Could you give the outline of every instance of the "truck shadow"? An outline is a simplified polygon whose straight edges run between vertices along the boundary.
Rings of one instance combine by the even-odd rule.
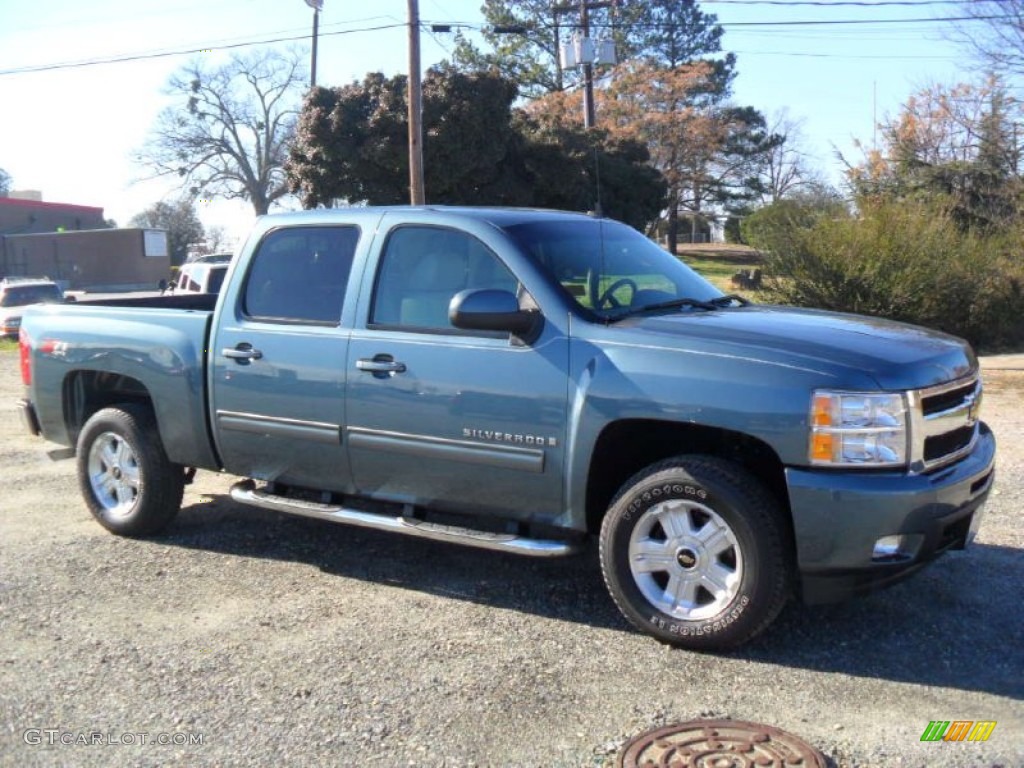
[[[989,693],[1024,701],[1024,614],[1015,603],[1024,579],[1024,551],[1008,547],[976,544],[967,552],[950,552],[936,565],[893,587],[840,605],[808,607],[792,602],[771,628],[746,646],[719,656],[794,668]],[[596,543],[574,558],[539,560],[416,539],[244,507],[225,496],[212,496],[209,503],[187,506],[160,542],[170,545],[243,557],[289,561],[311,565],[328,574],[585,625],[629,633],[635,632],[615,609],[600,577]]]

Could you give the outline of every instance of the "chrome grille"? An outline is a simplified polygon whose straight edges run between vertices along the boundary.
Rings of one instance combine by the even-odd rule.
[[[982,397],[982,384],[976,373],[964,379],[910,393],[910,411],[913,444],[911,471],[927,472],[954,462],[970,452],[977,438],[979,427],[978,415]]]

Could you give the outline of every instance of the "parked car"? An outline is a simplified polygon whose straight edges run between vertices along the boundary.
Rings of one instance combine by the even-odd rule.
[[[222,285],[228,268],[228,263],[221,261],[197,261],[185,263],[180,269],[177,278],[166,288],[166,293],[171,294],[193,293],[210,294],[218,294]]]
[[[994,479],[995,437],[979,417],[982,387],[977,359],[967,342],[941,333],[877,318],[758,304],[723,293],[640,233],[618,222],[573,213],[510,209],[404,207],[313,211],[262,217],[229,271],[223,292],[30,309],[21,328],[22,419],[31,432],[75,449],[81,493],[97,522],[120,536],[154,535],[176,516],[194,467],[235,474],[234,500],[257,507],[521,555],[546,557],[571,553],[588,534],[597,538],[604,581],[628,621],[663,641],[693,648],[735,647],[767,627],[792,595],[811,603],[832,601],[895,582],[974,538]]]
[[[0,279],[0,334],[6,338],[17,338],[21,324],[23,309],[29,305],[39,303],[53,303],[63,301],[63,293],[55,282],[47,278],[9,278]]]

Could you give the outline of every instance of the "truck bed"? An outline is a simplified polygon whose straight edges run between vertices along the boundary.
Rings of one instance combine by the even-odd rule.
[[[32,342],[32,398],[39,407],[41,429],[48,440],[73,447],[78,436],[66,426],[65,407],[86,407],[90,401],[103,401],[105,388],[116,387],[139,393],[151,400],[167,456],[174,462],[190,466],[217,468],[208,423],[206,393],[206,355],[215,295],[194,295],[135,297],[32,306],[26,310],[22,328]]]
[[[82,305],[118,307],[151,308],[207,311],[212,312],[216,304],[217,294],[184,293],[176,295],[172,294],[164,295],[126,296],[122,298],[113,298],[106,296],[99,298],[89,298],[87,294],[68,303]]]

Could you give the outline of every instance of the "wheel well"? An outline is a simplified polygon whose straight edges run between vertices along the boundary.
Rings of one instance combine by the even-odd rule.
[[[789,517],[789,503],[783,465],[772,448],[761,440],[742,433],[699,425],[643,420],[624,420],[607,425],[597,440],[589,471],[586,500],[588,532],[597,533],[607,509],[618,490],[634,474],[657,461],[683,454],[702,454],[728,459],[742,466],[761,481],[776,498]]]
[[[62,395],[65,424],[72,447],[77,443],[79,433],[88,419],[100,409],[121,403],[136,403],[152,409],[152,398],[144,385],[134,378],[120,374],[98,371],[74,371],[64,378]]]

